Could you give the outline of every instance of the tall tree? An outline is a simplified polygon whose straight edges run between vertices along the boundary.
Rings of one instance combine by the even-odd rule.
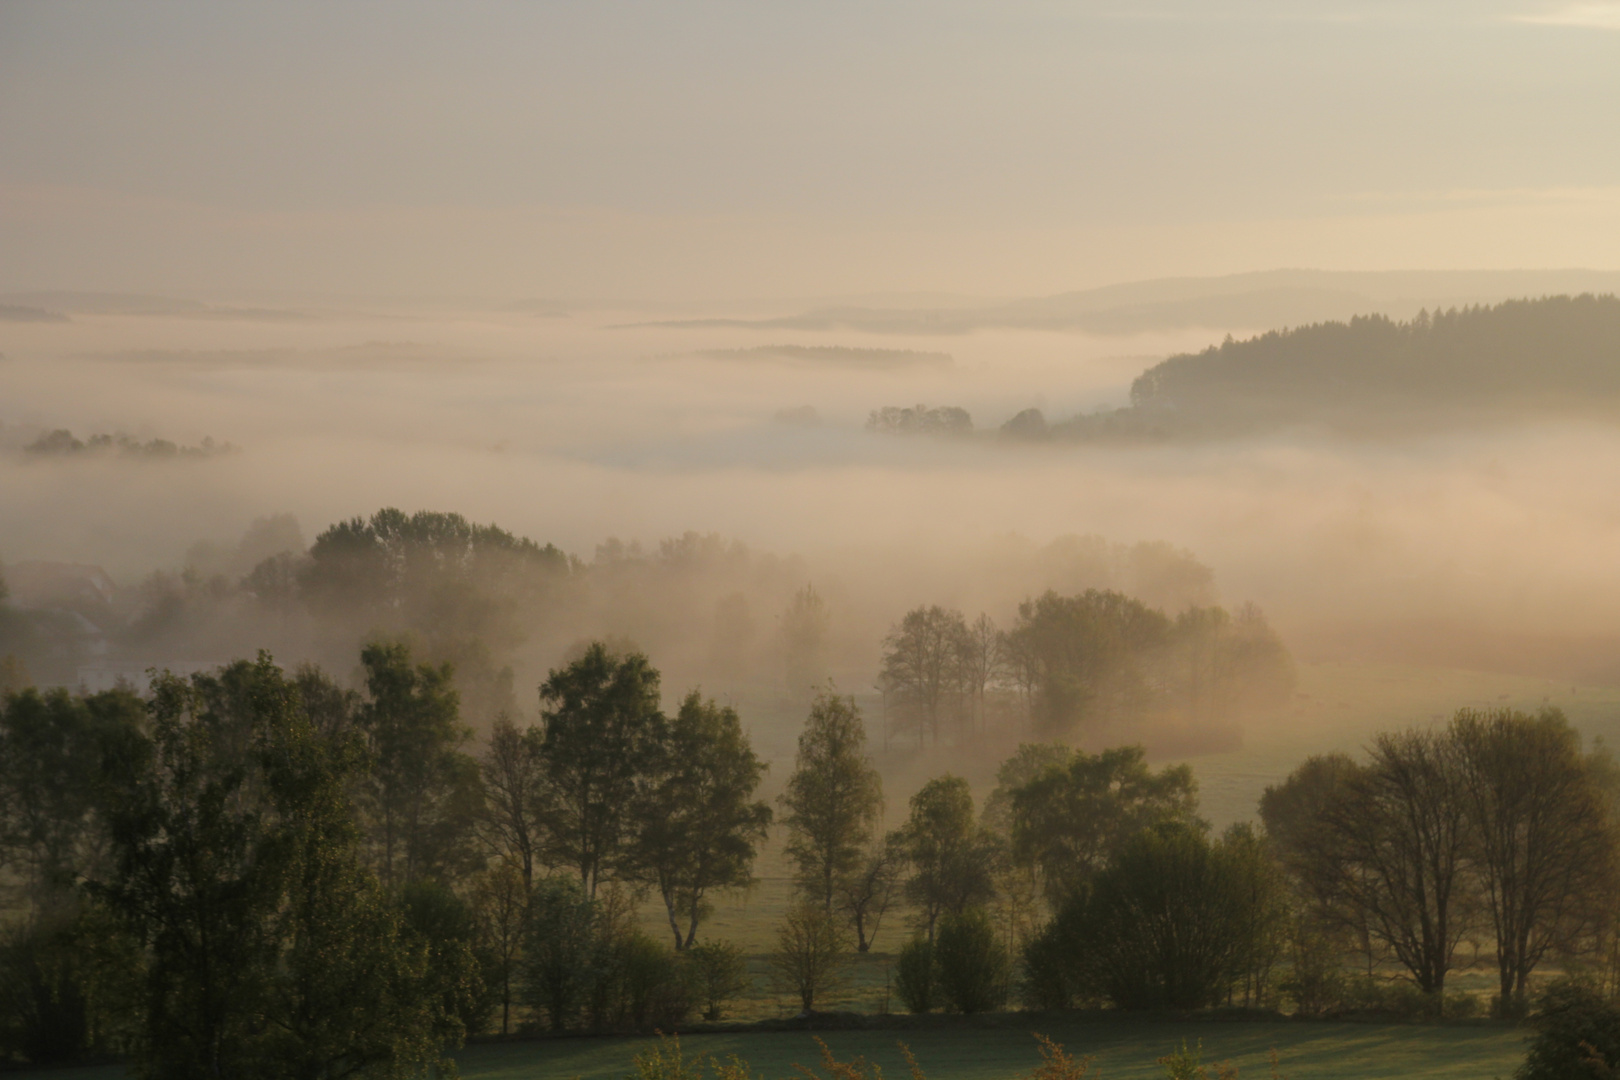
[[[975,723],[982,727],[985,718],[988,690],[1001,680],[1006,669],[1006,662],[1002,651],[1003,635],[987,614],[981,613],[975,620],[966,625],[958,643],[960,681]]]
[[[1412,731],[1380,734],[1373,744],[1370,762],[1355,769],[1341,796],[1330,801],[1322,811],[1321,849],[1311,873],[1327,879],[1323,890],[1344,896],[1347,908],[1363,916],[1372,939],[1385,946],[1423,991],[1440,999],[1458,947],[1468,931],[1471,900],[1468,870],[1469,827],[1461,758],[1454,743],[1439,733]]]
[[[900,842],[912,872],[905,885],[905,895],[918,908],[920,928],[931,945],[934,941],[936,925],[941,915],[959,915],[969,908],[987,903],[996,895],[993,875],[999,847],[993,834],[976,824],[972,793],[965,778],[948,775],[930,780],[910,800],[910,816],[900,831]]]
[[[882,684],[899,712],[917,730],[920,745],[930,736],[938,743],[941,719],[960,697],[964,687],[963,671],[968,633],[962,614],[936,606],[920,607],[908,612],[885,639],[882,660]]]
[[[881,779],[865,751],[866,735],[861,715],[852,698],[840,697],[829,689],[821,692],[814,701],[799,740],[794,772],[780,801],[790,836],[785,853],[797,865],[799,886],[826,914],[833,912],[839,882],[858,867],[882,808]]]
[[[520,732],[504,713],[495,720],[480,767],[484,796],[480,830],[498,861],[516,866],[524,889],[532,888],[536,860],[544,845],[543,826],[548,814],[548,796],[541,747],[543,735],[535,726]]]
[[[460,749],[472,736],[460,719],[458,699],[450,666],[413,663],[409,646],[399,642],[370,644],[361,652],[370,700],[361,708],[360,721],[372,759],[367,804],[381,877],[387,885],[401,885],[462,868],[469,851],[467,840],[478,809],[477,764]]]
[[[600,880],[622,869],[634,836],[637,781],[647,769],[666,723],[660,709],[659,675],[641,652],[613,653],[601,642],[592,642],[581,657],[564,668],[552,670],[540,690],[542,714],[541,754],[553,800],[547,830],[549,860],[576,868],[587,897],[594,899]]]
[[[465,972],[434,963],[432,943],[413,933],[404,916],[365,865],[349,793],[351,776],[365,768],[364,748],[357,732],[323,731],[318,719],[307,714],[309,672],[301,671],[292,707],[281,706],[263,724],[257,767],[263,771],[269,828],[263,868],[274,872],[279,898],[269,922],[277,953],[265,980],[261,1031],[249,1061],[238,1064],[241,1075],[291,1080],[327,1080],[339,1077],[403,1078],[443,1064],[442,1047],[460,1042],[465,1030],[458,1014],[474,993]]]
[[[795,593],[781,618],[781,632],[785,652],[786,678],[790,691],[797,693],[812,686],[824,677],[826,641],[830,619],[826,603],[811,583]]]
[[[1499,1006],[1505,1015],[1520,1015],[1525,1007],[1529,978],[1537,965],[1560,941],[1569,941],[1594,912],[1593,898],[1606,894],[1612,902],[1616,854],[1614,832],[1576,733],[1558,709],[1546,708],[1532,716],[1511,709],[1457,711],[1447,732],[1459,755],[1459,788],[1470,822],[1470,855],[1482,883],[1495,934],[1499,984]]]
[[[752,798],[767,767],[754,753],[735,710],[705,699],[695,689],[686,698],[654,747],[637,805],[638,835],[634,857],[637,873],[654,883],[663,901],[677,951],[692,945],[700,922],[711,909],[706,898],[711,890],[745,886],[750,882],[757,844],[765,838],[773,815],[769,806]]]
[[[1336,752],[1308,757],[1281,784],[1267,787],[1259,804],[1268,843],[1302,900],[1311,937],[1347,935],[1364,958],[1369,977],[1377,963],[1378,953],[1367,911],[1345,894],[1343,876],[1332,870],[1333,862],[1326,856],[1335,848],[1325,819],[1329,808],[1349,795],[1349,786],[1358,773],[1357,763],[1346,754]]]
[[[1012,793],[1012,844],[1014,856],[1021,864],[1039,869],[1047,895],[1054,906],[1083,889],[1087,882],[1132,837],[1146,828],[1168,823],[1191,825],[1196,822],[1196,783],[1188,766],[1168,766],[1156,773],[1149,768],[1141,746],[1112,748],[1095,755],[1076,750],[1066,765],[1052,765]]]
[[[409,1076],[440,1060],[440,1047],[461,1033],[426,962],[426,951],[404,931],[400,917],[358,858],[346,774],[361,759],[357,745],[320,737],[300,706],[299,694],[265,654],[255,663],[238,662],[214,677],[161,677],[154,685],[150,735],[131,741],[100,789],[113,857],[107,875],[90,883],[91,894],[124,920],[145,948],[144,991],[138,1058],[143,1075],[214,1080],[222,1076],[306,1078]]]

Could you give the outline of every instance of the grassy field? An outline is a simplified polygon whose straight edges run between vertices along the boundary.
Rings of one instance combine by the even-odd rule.
[[[1205,1062],[1231,1061],[1245,1078],[1270,1078],[1269,1051],[1278,1051],[1279,1074],[1292,1080],[1432,1077],[1477,1080],[1509,1077],[1523,1057],[1523,1031],[1503,1028],[1271,1021],[1240,1022],[1119,1020],[1109,1021],[1005,1016],[987,1022],[894,1031],[832,1031],[822,1035],[839,1060],[861,1055],[882,1068],[884,1076],[900,1079],[909,1075],[897,1043],[908,1044],[929,1080],[1010,1080],[1027,1075],[1040,1060],[1033,1032],[1039,1031],[1063,1044],[1075,1057],[1092,1057],[1090,1077],[1118,1080],[1164,1076],[1155,1060],[1186,1041],[1190,1047],[1202,1040]],[[651,1044],[648,1040],[584,1038],[478,1045],[457,1055],[464,1080],[618,1079],[631,1074],[634,1054]],[[819,1066],[819,1051],[810,1032],[691,1035],[682,1040],[683,1051],[746,1059],[755,1075],[770,1080],[799,1077],[794,1065]]]
[[[890,1031],[830,1031],[820,1035],[840,1060],[863,1056],[892,1080],[909,1077],[898,1043],[911,1047],[928,1080],[1012,1080],[1026,1076],[1040,1060],[1034,1031],[1054,1039],[1075,1056],[1092,1058],[1088,1079],[1141,1080],[1165,1075],[1155,1060],[1186,1042],[1192,1048],[1202,1041],[1204,1062],[1228,1061],[1239,1067],[1240,1080],[1269,1080],[1269,1051],[1278,1051],[1278,1076],[1293,1080],[1373,1080],[1422,1077],[1438,1080],[1507,1080],[1523,1057],[1523,1030],[1480,1026],[1429,1026],[1325,1022],[1112,1020],[1008,1016]],[[633,1075],[635,1055],[657,1042],[653,1039],[584,1037],[533,1041],[490,1042],[469,1046],[455,1055],[462,1080],[622,1080]],[[813,1032],[749,1032],[687,1036],[681,1040],[684,1053],[743,1058],[759,1080],[804,1080],[796,1065],[812,1067],[825,1078]],[[117,1066],[16,1072],[16,1080],[121,1080],[126,1073]]]

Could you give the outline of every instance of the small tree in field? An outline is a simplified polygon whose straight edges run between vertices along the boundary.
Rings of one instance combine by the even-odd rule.
[[[845,935],[839,921],[822,908],[812,904],[804,904],[790,911],[778,931],[776,951],[770,957],[770,965],[784,988],[797,995],[805,1013],[813,1012],[817,999],[822,999],[844,986],[848,960]]]
[[[739,947],[724,941],[712,941],[685,949],[685,960],[690,965],[698,997],[704,1007],[703,1018],[712,1022],[722,1020],[727,1003],[750,987],[744,954]]]

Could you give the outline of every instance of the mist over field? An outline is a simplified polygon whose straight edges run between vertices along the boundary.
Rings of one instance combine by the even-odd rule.
[[[706,533],[780,563],[776,593],[811,582],[827,597],[842,650],[835,671],[856,690],[871,685],[880,638],[905,609],[933,602],[1009,621],[1016,603],[1046,590],[1098,584],[1036,555],[1063,537],[1169,544],[1213,571],[1206,600],[1259,604],[1302,658],[1408,659],[1606,680],[1620,578],[1614,563],[1617,426],[1532,416],[1359,439],[1310,428],[1193,442],[1029,445],[998,438],[998,427],[1027,407],[1056,419],[1126,404],[1131,380],[1168,354],[1199,351],[1228,332],[1203,326],[1119,335],[1003,329],[933,335],[721,326],[644,326],[646,311],[608,308],[541,314],[484,307],[283,307],[242,314],[76,312],[69,323],[7,323],[0,375],[0,548],[7,562],[45,559],[99,564],[126,588],[158,570],[244,575],[251,567],[206,552],[230,550],[258,518],[291,514],[305,544],[333,523],[385,507],[452,511],[548,543],[589,563],[610,540],[656,551],[661,540]],[[197,444],[206,437],[240,449],[205,459],[158,460],[113,454],[48,455],[24,449],[54,429]],[[975,430],[964,439],[893,435],[865,430],[874,409],[920,404],[965,408]],[[555,661],[566,642],[532,643],[527,682]],[[786,599],[762,595],[752,616],[765,632]],[[699,590],[686,617],[704,625],[720,597]],[[609,612],[589,632],[632,632]],[[1146,599],[1173,610],[1195,598],[1168,594]]]

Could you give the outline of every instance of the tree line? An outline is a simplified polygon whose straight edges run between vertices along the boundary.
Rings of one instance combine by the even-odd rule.
[[[770,828],[782,828],[796,895],[767,958],[776,985],[809,1012],[836,998],[851,959],[885,940],[897,957],[894,987],[906,1009],[979,1012],[1017,1001],[1032,1007],[1291,1006],[1304,1013],[1359,1007],[1410,986],[1418,1012],[1456,1008],[1445,983],[1467,941],[1496,956],[1502,1015],[1522,1013],[1536,970],[1547,960],[1617,974],[1615,767],[1587,750],[1560,713],[1460,712],[1445,729],[1380,735],[1362,761],[1336,754],[1309,759],[1261,800],[1261,822],[1214,833],[1198,814],[1197,783],[1186,765],[1152,768],[1140,746],[1089,753],[1057,743],[1027,743],[1005,762],[981,807],[964,777],[935,776],[911,796],[899,826],[881,830],[884,792],[858,705],[827,687],[811,704],[786,784],[774,806],[757,796],[765,772],[734,710],[692,691],[666,716],[658,672],[644,655],[593,642],[541,684],[539,723],[498,722],[481,747],[461,720],[451,669],[419,661],[404,643],[378,641],[362,651],[363,690],[347,690],[317,668],[281,669],[266,655],[188,678],[160,675],[149,695],[20,691],[0,709],[0,852],[17,913],[0,944],[0,1036],[11,1054],[40,1063],[96,1049],[129,1054],[145,1075],[394,1076],[428,1065],[466,1034],[530,1021],[551,1030],[628,1030],[718,1016],[749,983],[741,950],[704,932],[717,893],[748,886]],[[662,944],[639,927],[636,896],[657,897],[668,932]]]
[[[1191,724],[1228,721],[1245,709],[1272,707],[1288,699],[1295,683],[1291,658],[1256,606],[1246,605],[1234,615],[1217,606],[1191,606],[1173,618],[1121,592],[1092,589],[1070,597],[1051,591],[1020,604],[1014,626],[1002,631],[986,613],[969,622],[961,612],[936,605],[913,608],[893,627],[884,642],[879,683],[894,727],[938,744],[942,731],[979,730],[993,713],[1012,713],[1037,730],[1055,736],[1126,720],[1168,715]]]
[[[1131,403],[1050,423],[1037,409],[1025,410],[1000,427],[1001,438],[1019,441],[1133,442],[1272,431],[1295,424],[1325,424],[1356,433],[1454,424],[1485,407],[1507,408],[1521,415],[1542,411],[1587,411],[1595,400],[1607,410],[1620,392],[1612,357],[1620,346],[1620,298],[1585,293],[1427,311],[1403,322],[1376,314],[1274,330],[1243,340],[1226,339],[1197,353],[1176,354],[1143,371],[1131,384]]]

